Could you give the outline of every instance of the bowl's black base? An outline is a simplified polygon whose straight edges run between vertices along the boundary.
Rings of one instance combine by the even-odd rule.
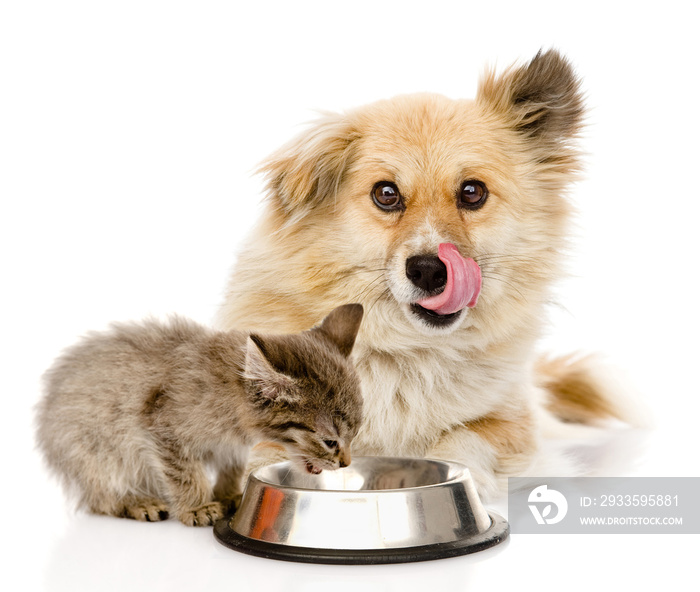
[[[299,547],[265,542],[243,536],[230,529],[230,518],[222,519],[215,524],[214,533],[218,541],[229,548],[248,554],[271,559],[296,562],[351,565],[400,563],[425,561],[459,556],[481,551],[499,544],[508,538],[510,529],[507,521],[498,514],[490,512],[491,527],[483,533],[460,540],[446,543],[437,543],[423,546],[387,549],[332,549]]]

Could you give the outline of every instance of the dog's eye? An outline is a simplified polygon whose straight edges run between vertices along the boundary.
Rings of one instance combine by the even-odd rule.
[[[476,209],[482,206],[486,200],[489,194],[488,190],[483,182],[475,180],[467,180],[462,185],[458,197],[458,206],[468,209]]]
[[[392,182],[382,181],[375,184],[372,191],[372,197],[375,204],[381,209],[388,211],[402,210],[404,207],[401,195],[396,185]]]

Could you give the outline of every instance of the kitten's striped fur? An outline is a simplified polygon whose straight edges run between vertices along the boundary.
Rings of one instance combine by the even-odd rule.
[[[78,496],[80,505],[92,512],[151,521],[161,520],[172,514],[187,525],[209,525],[226,513],[240,496],[248,449],[261,439],[279,442],[308,471],[314,473],[350,464],[350,444],[360,425],[363,410],[359,382],[349,358],[363,313],[361,305],[344,305],[333,310],[317,328],[293,335],[264,336],[234,331],[214,331],[176,316],[167,323],[115,324],[109,332],[93,334],[61,356],[45,376],[45,395],[38,407],[38,443],[50,467]],[[213,487],[207,475],[208,466],[215,470],[217,477]]]

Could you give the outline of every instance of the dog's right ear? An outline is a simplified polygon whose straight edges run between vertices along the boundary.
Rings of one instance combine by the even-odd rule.
[[[359,135],[351,124],[343,115],[327,114],[304,133],[282,148],[261,164],[259,171],[267,177],[269,194],[282,211],[287,214],[303,212],[322,203],[325,199],[335,195],[341,182],[351,155],[352,145]]]
[[[476,100],[504,119],[511,127],[545,151],[559,151],[562,143],[566,143],[576,136],[581,126],[584,110],[580,82],[571,64],[555,50],[540,52],[526,65],[511,68],[498,78],[492,70],[482,80]]]

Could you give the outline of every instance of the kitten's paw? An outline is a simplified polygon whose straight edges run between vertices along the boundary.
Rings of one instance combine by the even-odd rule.
[[[198,507],[186,510],[178,514],[179,521],[188,526],[210,526],[225,515],[225,509],[221,502],[210,502]]]
[[[133,519],[140,521],[156,522],[166,520],[169,515],[168,506],[159,500],[153,499],[138,499],[125,504],[119,515],[122,517]]]
[[[242,498],[242,494],[237,494],[230,497],[223,498],[220,500],[224,514],[226,515],[230,515],[236,512],[236,511],[240,506]]]

